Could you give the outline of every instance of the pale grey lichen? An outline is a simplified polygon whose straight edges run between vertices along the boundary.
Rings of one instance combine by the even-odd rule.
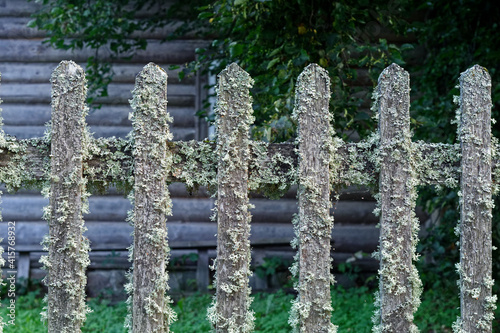
[[[215,195],[217,184],[216,180],[217,172],[217,157],[214,148],[214,144],[210,142],[198,142],[194,141],[184,142],[181,141],[176,143],[179,148],[179,154],[175,154],[173,158],[172,176],[184,182],[189,190],[193,191],[200,186],[206,187],[208,191]]]
[[[267,197],[273,199],[279,199],[289,188],[293,184],[297,183],[296,177],[295,162],[292,156],[285,156],[280,150],[280,145],[275,145],[278,150],[274,152],[270,151],[270,145],[265,142],[250,141],[250,149],[252,157],[250,160],[249,169],[248,191],[257,191],[262,193]]]

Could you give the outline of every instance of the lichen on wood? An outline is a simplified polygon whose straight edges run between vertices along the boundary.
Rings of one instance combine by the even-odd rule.
[[[172,164],[172,155],[167,143],[173,139],[168,124],[173,121],[167,111],[167,75],[165,71],[152,63],[146,65],[136,78],[136,85],[133,91],[133,98],[130,102],[133,110],[132,118],[133,130],[132,134],[134,165],[134,184],[132,193],[134,208],[131,219],[134,227],[134,245],[130,248],[133,261],[133,272],[127,289],[130,295],[129,303],[133,305],[128,324],[130,332],[138,333],[147,332],[169,333],[169,325],[177,318],[170,306],[171,300],[166,294],[168,287],[168,274],[166,270],[169,256],[169,250],[167,238],[166,216],[171,214],[171,203],[166,180]]]
[[[37,183],[37,178],[35,163],[41,166],[41,171],[37,176],[47,177],[49,173],[48,163],[49,149],[41,149],[41,151],[46,157],[41,161],[37,154],[39,146],[36,142],[41,141],[36,139],[20,140],[5,134],[3,127],[3,119],[1,115],[2,109],[0,109],[0,182],[5,184],[8,191],[13,192],[22,187],[31,187]],[[2,101],[0,98],[0,105]]]
[[[129,193],[132,188],[134,183],[133,166],[134,161],[132,157],[132,152],[133,148],[132,141],[125,139],[112,137],[110,138],[94,138],[90,140],[88,147],[88,153],[84,158],[85,175],[89,182],[90,189],[94,192],[102,193],[111,186],[115,186],[116,188],[124,193]]]
[[[215,144],[211,142],[205,142],[189,141],[187,142],[177,142],[174,151],[172,170],[170,176],[173,179],[184,182],[189,191],[193,191],[202,186],[206,187],[210,193],[215,194],[217,186],[217,157],[215,153]]]
[[[396,64],[392,64],[380,74],[376,91],[376,103],[378,111],[380,139],[379,148],[380,160],[379,191],[378,195],[380,214],[380,241],[378,255],[380,262],[379,276],[380,282],[380,288],[377,303],[379,308],[374,316],[374,332],[419,332],[413,321],[413,315],[420,303],[421,283],[413,261],[418,259],[416,252],[416,246],[418,239],[419,222],[415,215],[415,205],[417,196],[415,187],[418,183],[414,163],[410,129],[409,104],[409,74]]]
[[[491,332],[497,300],[496,295],[492,296],[492,287],[494,283],[492,279],[492,209],[493,205],[491,123],[491,79],[486,69],[476,65],[460,75],[460,86],[458,136],[460,140],[462,158],[461,162],[460,201],[460,222],[456,229],[460,235],[460,263],[456,266],[460,277],[461,316],[454,326],[455,333],[470,332]]]
[[[209,320],[214,324],[216,332],[241,333],[252,332],[254,325],[254,318],[253,313],[250,309],[251,300],[249,283],[251,254],[249,237],[251,216],[249,211],[250,205],[248,197],[248,168],[250,155],[249,138],[249,129],[254,120],[249,91],[254,81],[234,62],[221,72],[218,77],[216,112],[216,152],[218,160],[217,173],[217,217],[218,229],[217,236],[216,287],[216,294],[212,305],[208,312]]]
[[[85,230],[83,215],[88,209],[87,202],[86,181],[82,174],[82,161],[86,148],[86,130],[85,119],[88,109],[86,105],[86,83],[84,71],[72,61],[62,61],[54,71],[51,79],[52,87],[51,161],[50,166],[50,202],[46,211],[49,224],[49,234],[44,243],[50,253],[41,259],[47,271],[44,281],[48,288],[46,311],[49,332],[73,333],[80,331],[90,309],[85,305],[86,269],[89,264],[89,241],[83,234]]]
[[[296,235],[295,245],[298,245],[298,253],[292,270],[299,278],[298,283],[295,287],[299,294],[296,300],[292,304],[289,322],[295,332],[317,332],[332,333],[337,331],[337,327],[331,323],[331,311],[330,286],[334,281],[331,271],[331,234],[333,226],[333,218],[329,213],[331,205],[330,196],[330,166],[335,167],[335,161],[333,155],[336,151],[338,142],[333,140],[334,133],[331,124],[331,116],[329,112],[330,82],[327,72],[316,64],[312,64],[305,68],[298,78],[296,92],[296,100],[293,116],[298,123],[297,151],[299,164],[297,169],[299,217],[293,221]]]

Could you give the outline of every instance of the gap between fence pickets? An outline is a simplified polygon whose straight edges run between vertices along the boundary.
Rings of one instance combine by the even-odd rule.
[[[491,147],[476,147],[478,138],[471,138],[470,133],[476,133],[474,121],[468,128],[467,118],[475,109],[470,105],[481,104],[480,110],[491,110],[491,84],[489,76],[482,67],[476,66],[461,77],[461,121],[459,136],[462,140],[463,145],[432,144],[406,141],[406,152],[412,157],[414,172],[412,186],[434,184],[457,187],[462,174],[477,180],[481,177],[498,179],[498,143]],[[0,179],[10,189],[15,189],[28,185],[42,185],[49,181],[55,184],[68,175],[58,176],[49,172],[50,151],[55,148],[48,138],[23,140],[2,136],[2,150],[0,154]],[[133,185],[134,148],[130,141],[119,139],[87,139],[88,148],[79,160],[83,169],[83,178],[75,178],[75,172],[71,173],[71,181],[81,185],[87,180],[105,187],[111,184]],[[248,182],[253,190],[275,189],[278,181],[298,182],[294,175],[299,161],[294,144],[271,144],[249,142],[249,153],[252,158],[248,166]],[[183,181],[191,185],[213,186],[217,169],[213,164],[220,156],[212,142],[165,142],[165,154],[172,154],[171,171],[162,181]],[[373,185],[386,178],[379,178],[376,155],[381,152],[378,139],[374,137],[358,143],[347,143],[335,140],[336,166],[330,178],[331,185]],[[487,269],[481,280],[470,282],[471,278],[467,265],[471,259],[475,259],[466,248],[461,256],[460,272],[461,276],[462,319],[454,325],[457,332],[468,332],[471,326],[479,323],[483,331],[491,330],[492,313],[496,300],[491,294],[491,269]],[[469,172],[475,168],[464,161],[460,156],[468,156],[468,143],[486,160],[480,168],[489,172],[492,176],[474,175]],[[491,231],[491,204],[492,186],[488,183],[485,197],[479,198],[480,208],[473,216],[484,216],[489,227],[485,232]],[[53,95],[53,105],[56,110],[61,98],[66,98],[76,110],[86,110],[82,100],[72,100],[75,91],[63,86],[61,92]],[[471,228],[470,209],[466,205],[469,200],[462,199],[462,221],[459,230],[466,232]],[[81,71],[70,63],[67,74],[54,72],[53,80],[56,88],[58,80],[66,80],[65,75],[73,76]],[[473,249],[486,244],[484,260],[490,253],[489,266],[491,263],[491,232],[486,242],[472,245]],[[70,82],[85,88],[83,75],[79,78]],[[272,172],[263,175],[258,169],[264,166],[272,168]],[[484,129],[489,130],[489,112],[484,118]],[[468,196],[466,192],[462,177],[462,197]],[[81,272],[86,261],[83,257],[80,261],[83,266],[75,271]],[[81,227],[74,237],[79,238]],[[462,247],[466,237],[462,233]],[[478,184],[477,188],[483,188],[485,184]],[[475,317],[470,314],[475,312],[479,317]],[[477,96],[474,100],[466,96]],[[478,92],[480,85],[484,91]],[[67,219],[65,214],[60,220]],[[73,136],[67,135],[71,141]],[[205,176],[197,179],[200,174]],[[80,192],[83,197],[87,194]]]

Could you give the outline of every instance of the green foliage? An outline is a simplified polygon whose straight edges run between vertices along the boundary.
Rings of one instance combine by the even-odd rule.
[[[366,287],[347,289],[336,287],[331,292],[333,309],[332,320],[339,328],[339,332],[371,332],[371,317],[374,309],[373,304],[373,291]],[[421,332],[451,332],[451,325],[459,313],[459,299],[457,293],[437,288],[423,292],[422,304],[416,314],[415,320]],[[255,295],[252,307],[255,312],[256,322],[255,332],[283,333],[291,331],[287,321],[290,308],[290,303],[294,296],[281,291],[274,293],[259,293]],[[210,325],[206,317],[206,310],[213,298],[208,294],[197,294],[179,299],[173,307],[178,315],[178,320],[171,325],[171,330],[177,333],[206,332],[210,331]],[[89,304],[93,311],[89,316],[81,332],[102,332],[121,333],[127,331],[123,327],[123,319],[127,311],[125,302],[111,304],[107,301],[98,299],[90,299]],[[39,314],[42,310],[41,291],[30,291],[25,295],[19,295],[16,302],[17,310],[15,327],[9,326],[5,327],[4,333],[39,333],[46,332],[47,328],[41,323]],[[5,306],[8,299],[3,298],[0,315],[5,317],[6,310]],[[499,329],[499,319],[494,321],[493,330]],[[500,310],[496,309],[496,316],[498,319]]]
[[[278,256],[274,256],[270,257],[265,257],[262,263],[252,268],[254,272],[258,277],[267,281],[269,287],[272,288],[276,285],[280,287],[287,288],[292,288],[295,279],[292,275],[289,269],[293,261],[293,260],[285,258]]]
[[[327,69],[332,79],[332,98],[330,108],[334,116],[336,129],[344,131],[358,131],[361,135],[374,128],[367,110],[359,109],[363,100],[353,94],[361,90],[352,86],[357,78],[357,68],[367,68],[374,78],[389,63],[395,61],[401,63],[400,50],[394,45],[388,45],[384,39],[369,43],[370,33],[368,26],[378,19],[388,24],[399,17],[402,5],[394,9],[389,9],[386,1],[299,1],[278,0],[274,1],[241,1],[221,0],[201,8],[200,19],[206,19],[209,23],[209,29],[218,33],[209,48],[198,50],[199,57],[196,66],[208,67],[212,73],[217,73],[230,63],[236,62],[249,73],[255,81],[253,93],[256,122],[253,131],[254,137],[268,141],[284,141],[295,135],[294,125],[291,115],[294,104],[295,81],[304,67],[311,63],[317,63]]]
[[[415,2],[419,11],[425,15],[425,19],[413,23],[410,29],[418,38],[418,44],[425,47],[425,57],[415,65],[408,68],[412,73],[412,93],[415,98],[411,108],[414,121],[414,138],[432,142],[454,143],[456,139],[456,127],[449,122],[455,117],[455,110],[459,107],[453,103],[453,96],[459,95],[458,78],[462,72],[476,64],[487,68],[492,78],[492,118],[498,119],[500,102],[500,65],[498,61],[500,54],[500,36],[498,32],[498,23],[500,19],[500,9],[493,0],[466,0],[456,4],[445,0],[436,0],[425,2]],[[430,228],[428,237],[422,241],[422,249],[427,256],[429,266],[425,269],[441,277],[457,279],[453,263],[458,262],[458,249],[455,244],[458,239],[453,230],[459,219],[457,189],[448,189],[438,191],[427,189],[420,192],[422,205],[430,211],[437,209],[442,213],[439,222]],[[500,202],[497,195],[493,212],[493,245],[500,247]],[[500,279],[500,259],[498,251],[493,251],[493,279]],[[492,125],[493,136],[500,137],[500,125]],[[435,283],[434,281],[423,278],[424,282]]]
[[[274,275],[279,272],[284,270],[288,272],[288,267],[291,265],[292,261],[279,256],[268,257],[264,258],[262,264],[255,267],[254,271],[259,277],[264,278]]]

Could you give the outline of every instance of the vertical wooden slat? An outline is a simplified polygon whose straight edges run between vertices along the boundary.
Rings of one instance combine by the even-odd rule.
[[[209,264],[208,249],[204,248],[198,250],[198,258],[197,263],[196,276],[198,291],[202,292],[206,292],[208,288],[209,282]]]
[[[48,260],[42,260],[48,271],[44,282],[48,287],[47,309],[48,325],[48,332],[81,332],[80,328],[85,320],[87,311],[85,303],[85,295],[86,279],[85,270],[89,263],[88,251],[89,245],[87,238],[82,235],[85,230],[82,214],[85,197],[85,181],[82,175],[82,159],[84,150],[85,117],[87,113],[86,100],[86,83],[84,71],[72,61],[62,61],[54,71],[51,79],[52,89],[51,159],[49,236],[47,240],[49,253]]]
[[[457,332],[492,332],[492,326],[493,312],[497,298],[492,296],[492,238],[491,234],[492,212],[491,149],[491,80],[487,70],[477,65],[462,74],[460,78],[460,108],[461,120],[459,130],[459,136],[461,143],[462,158],[461,167],[461,186],[460,211],[461,219],[459,227],[460,235],[460,265],[458,270],[460,275],[461,319],[455,324]]]
[[[253,122],[252,109],[249,92],[254,80],[234,62],[219,74],[217,87],[216,128],[218,164],[217,220],[218,224],[217,243],[216,278],[216,297],[214,306],[209,311],[209,317],[216,327],[216,332],[250,332],[253,328],[253,313],[249,310],[250,305],[249,268],[251,258],[249,237],[250,233],[250,219],[247,183],[248,178],[249,140],[249,127]]]
[[[167,239],[166,216],[171,214],[171,201],[166,182],[167,173],[170,169],[172,162],[172,155],[169,150],[167,144],[172,138],[168,123],[173,121],[167,112],[167,73],[155,64],[151,63],[144,67],[137,77],[131,105],[134,111],[132,120],[134,131],[134,171],[135,175],[134,190],[134,212],[133,279],[133,288],[132,331],[136,333],[153,332],[168,332],[170,323],[176,318],[170,307],[170,298],[165,294],[168,287],[168,274],[166,270],[169,251]]]
[[[421,283],[413,263],[416,258],[415,249],[418,238],[417,234],[419,225],[415,217],[416,183],[412,163],[409,105],[409,74],[396,64],[392,64],[381,73],[376,92],[379,114],[380,148],[380,175],[379,184],[380,224],[380,243],[379,247],[380,265],[380,300],[380,322],[376,326],[378,332],[392,332],[397,333],[418,331],[413,322],[413,314],[418,307],[421,290]]]
[[[298,193],[299,219],[295,227],[299,246],[298,253],[299,282],[297,288],[299,293],[298,298],[293,304],[290,322],[296,329],[300,326],[300,332],[336,332],[336,328],[331,322],[331,310],[330,286],[333,281],[331,273],[331,233],[333,225],[333,219],[329,213],[331,205],[330,196],[330,177],[329,173],[330,151],[332,140],[331,117],[329,112],[330,82],[327,72],[315,63],[305,68],[298,78],[296,92],[296,103],[294,115],[298,122],[298,155],[299,159],[298,174]]]

